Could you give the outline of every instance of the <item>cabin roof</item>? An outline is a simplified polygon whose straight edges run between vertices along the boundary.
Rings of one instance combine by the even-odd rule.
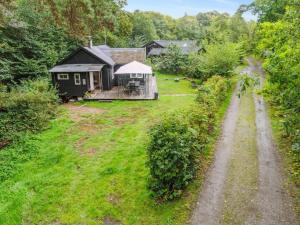
[[[198,46],[196,41],[192,40],[155,40],[150,43],[145,46],[147,46],[153,43],[155,43],[161,47],[161,49],[157,48],[155,50],[153,47],[152,51],[149,52],[148,55],[158,55],[166,53],[166,50],[162,50],[167,48],[171,45],[175,45],[181,48],[183,54],[188,54],[193,52],[197,52],[201,49]]]
[[[102,52],[112,59],[116,64],[126,64],[130,62],[137,61],[142,63],[146,61],[146,53],[145,48],[101,48]]]
[[[69,72],[87,72],[100,71],[103,67],[105,65],[101,64],[64,64],[62,65],[58,65],[52,68],[49,72],[62,72],[60,73]]]
[[[153,74],[152,69],[151,67],[139,62],[135,61],[132,62],[127,64],[119,68],[115,73],[116,74],[122,75],[123,74]]]
[[[107,63],[108,65],[113,66],[116,64],[123,65],[135,61],[142,62],[142,63],[146,61],[146,52],[145,48],[111,48],[107,45],[98,45],[100,46],[83,47],[79,47],[74,53],[70,55],[49,71],[52,72],[79,72],[84,70],[89,71],[89,67],[83,65],[91,65],[89,64],[84,64],[79,62],[79,64],[65,64],[66,60],[71,58],[75,55],[80,51],[84,51],[89,54],[100,60],[99,65]],[[75,69],[80,69],[80,71],[70,71]],[[63,71],[57,71],[61,69]]]
[[[154,42],[165,48],[172,44],[178,45],[180,47],[186,47],[193,46],[197,46],[197,42],[192,40],[154,40]]]
[[[111,47],[109,46],[105,44],[103,45],[95,46],[101,49],[109,49]]]
[[[151,49],[149,53],[148,54],[148,55],[157,56],[162,54],[166,54],[167,53],[167,49],[165,48],[154,48],[152,49]]]
[[[96,46],[91,46],[93,47],[84,47],[85,51],[86,50],[100,59],[104,61],[110,65],[115,65],[115,63],[113,59],[107,55],[102,51],[104,49],[101,49]]]

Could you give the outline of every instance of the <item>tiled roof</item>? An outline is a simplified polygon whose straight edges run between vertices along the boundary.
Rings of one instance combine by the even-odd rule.
[[[157,43],[159,45],[163,47],[161,48],[167,48],[171,45],[176,45],[182,49],[182,53],[184,54],[188,54],[193,52],[197,52],[201,49],[198,46],[196,41],[190,40],[154,40],[153,42]],[[153,51],[150,51],[149,55],[158,55],[166,52],[163,50],[154,50],[153,48]]]
[[[143,63],[146,61],[146,53],[145,48],[115,48],[103,49],[102,47],[101,51],[109,57],[117,64],[126,64],[131,62],[136,61]]]
[[[85,51],[86,50],[97,57],[104,61],[110,65],[115,65],[115,63],[113,59],[105,54],[101,49],[96,47],[97,46],[92,46],[94,47],[89,48],[91,47],[84,47]]]

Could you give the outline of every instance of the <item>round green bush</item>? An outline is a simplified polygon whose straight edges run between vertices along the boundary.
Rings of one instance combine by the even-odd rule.
[[[150,131],[150,142],[148,149],[150,173],[151,177],[149,182],[149,186],[154,196],[162,201],[175,199],[181,195],[183,190],[194,178],[197,169],[198,161],[197,163],[199,149],[197,145],[196,136],[197,136],[194,130],[190,128],[188,123],[182,116],[171,114],[171,115],[164,117],[161,122],[152,127]]]

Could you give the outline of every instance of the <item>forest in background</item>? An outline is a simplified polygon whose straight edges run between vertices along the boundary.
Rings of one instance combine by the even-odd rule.
[[[107,44],[113,47],[140,47],[149,41],[161,39],[172,40],[196,40],[201,47],[214,44],[237,43],[246,51],[250,50],[249,45],[255,26],[255,22],[248,22],[243,19],[242,15],[245,10],[243,6],[232,16],[228,14],[215,11],[204,13],[200,13],[196,16],[186,15],[178,19],[155,12],[144,12],[140,11],[126,12],[123,8],[127,1],[122,0],[78,0],[74,1],[56,0],[22,0],[3,1],[0,6],[0,82],[9,83],[25,78],[33,78],[39,76],[48,76],[48,69],[68,54],[79,45],[85,45],[87,41],[87,36],[92,36],[96,44]]]

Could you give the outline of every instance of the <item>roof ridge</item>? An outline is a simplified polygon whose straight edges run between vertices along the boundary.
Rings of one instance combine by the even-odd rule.
[[[89,47],[82,47],[86,50],[98,58],[102,60],[111,65],[114,65],[115,63],[113,59],[102,51],[103,50],[95,46],[92,47],[91,48]],[[101,54],[99,55],[95,54],[96,51],[96,53]],[[95,52],[93,52],[94,50]]]
[[[100,49],[105,51],[112,50],[143,50],[146,48],[111,48],[107,49]]]

